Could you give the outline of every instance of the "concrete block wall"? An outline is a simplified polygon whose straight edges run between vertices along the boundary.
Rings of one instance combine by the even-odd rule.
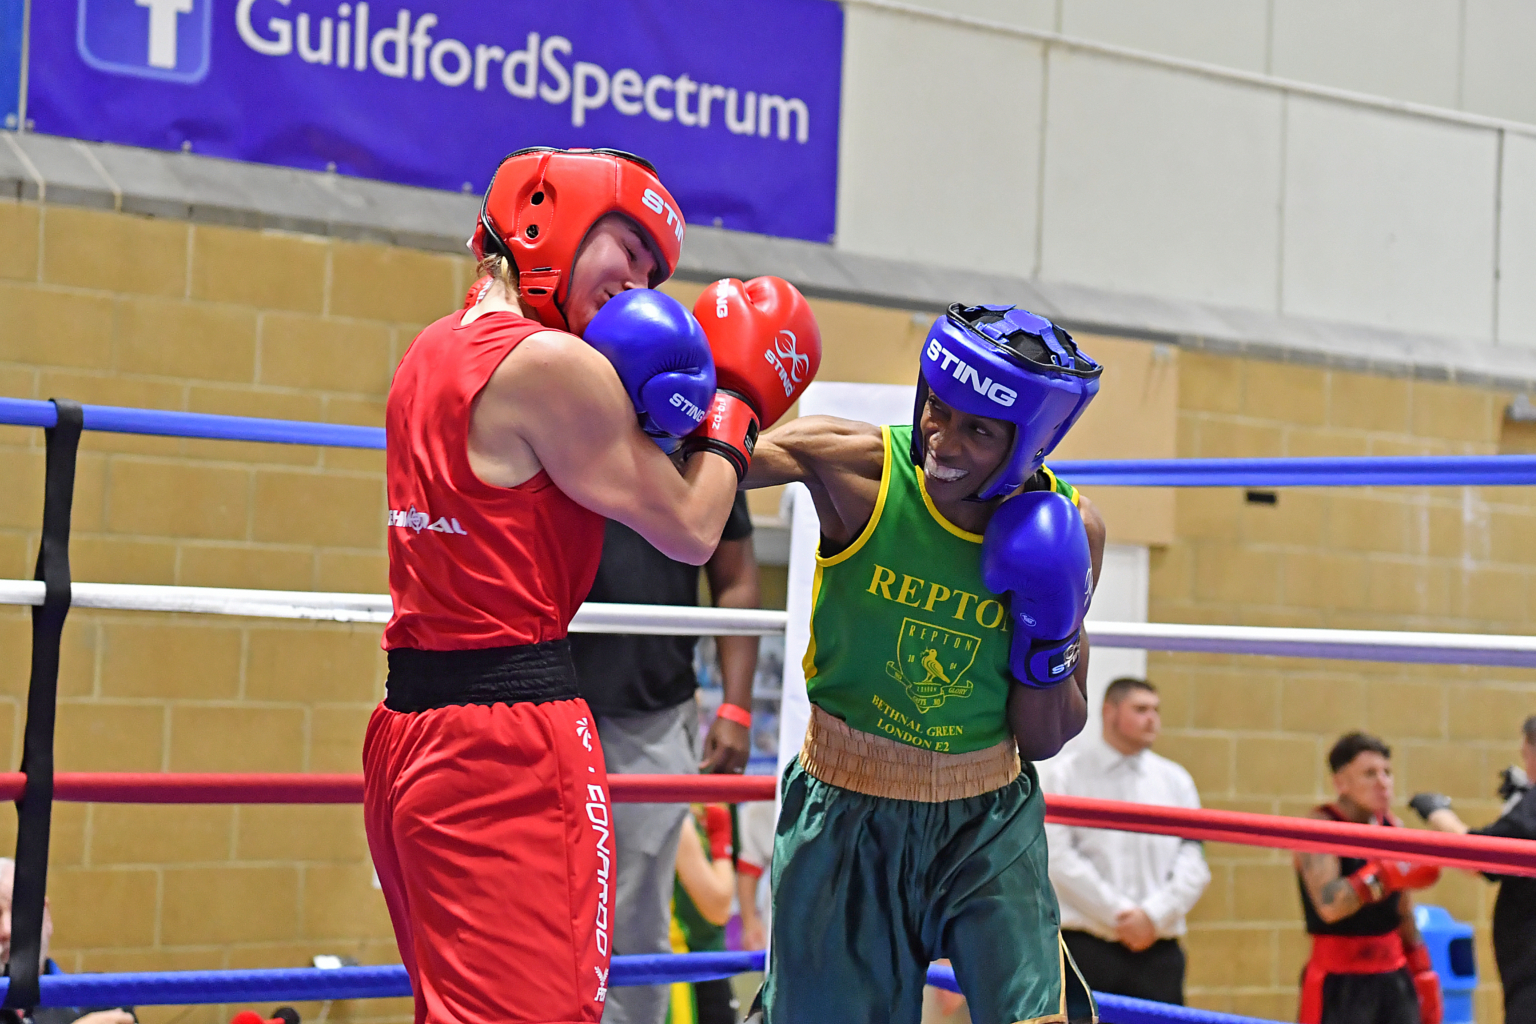
[[[458,307],[474,273],[469,259],[381,245],[43,204],[0,201],[0,395],[380,426],[393,368],[421,326]],[[366,963],[398,962],[394,939],[371,870],[360,818],[353,807],[145,807],[57,803],[50,889],[56,923],[55,956],[66,970],[99,971],[301,966],[317,953],[348,954]],[[384,666],[378,627],[74,610],[66,626],[57,735],[58,770],[358,772],[366,719],[382,693]],[[71,554],[77,580],[381,593],[388,589],[382,452],[86,433],[79,459]],[[910,382],[923,333],[910,312],[814,300],[823,328],[845,341],[823,363],[827,375]],[[0,578],[29,578],[35,558],[43,489],[43,434],[31,428],[0,427]],[[30,637],[27,611],[0,608],[0,650],[12,655],[0,685],[0,765],[19,763]],[[333,1006],[330,1017],[346,1020],[409,1020],[409,1003],[385,1001]],[[214,1024],[229,1018],[228,1008],[145,1010],[145,1024]],[[0,813],[0,853],[14,849],[14,817]],[[680,281],[667,289],[690,305],[704,286]],[[767,573],[783,607],[783,570]]]
[[[375,245],[25,203],[0,203],[0,394],[378,425],[391,369],[420,325],[457,306],[473,272],[464,258]],[[300,965],[319,952],[388,963],[396,954],[354,808],[129,807],[57,805],[52,890],[60,962],[70,971]],[[1152,552],[1152,618],[1165,620],[1524,631],[1536,610],[1533,506],[1521,491],[1384,489],[1336,492],[1287,489],[1275,507],[1247,505],[1236,491],[1180,491],[1173,543]],[[75,611],[70,618],[61,684],[59,767],[64,770],[357,771],[363,726],[383,682],[377,627]],[[81,580],[383,592],[383,467],[379,453],[90,434],[81,455],[72,553]],[[1492,816],[1492,774],[1512,757],[1514,725],[1536,702],[1530,674],[1153,655],[1150,670],[1166,695],[1167,753],[1189,765],[1209,805],[1297,814],[1325,795],[1322,755],[1335,733],[1357,725],[1382,731],[1397,746],[1402,795],[1427,785],[1450,791],[1472,819]],[[1182,351],[1179,356],[1178,455],[1383,454],[1496,450],[1506,395],[1469,388]],[[1190,939],[1192,997],[1203,1005],[1287,1018],[1304,945],[1284,856],[1213,845],[1214,886],[1196,912]],[[909,381],[920,330],[910,313],[817,302],[830,337],[870,333],[827,363],[829,377]],[[42,432],[0,427],[0,576],[30,575],[41,505]],[[0,609],[0,649],[13,654],[0,690],[0,763],[18,762],[28,615]],[[1488,973],[1486,885],[1456,875],[1429,895],[1479,925]],[[338,1019],[400,1019],[409,1007],[381,1002],[332,1008]],[[149,1024],[216,1024],[222,1008],[147,1012]],[[0,851],[13,843],[12,818],[0,814]],[[1498,1020],[1490,987],[1481,1020]]]
[[[1522,70],[1527,59],[1522,43],[1536,30],[1536,9],[1510,0],[1169,0],[1153,5],[1131,0],[925,0],[920,6],[1241,70],[1488,116],[1536,123],[1536,99]]]
[[[842,251],[1267,314],[1451,338],[1484,346],[1536,348],[1536,110],[1529,87],[1515,87],[1516,49],[1500,59],[1483,52],[1504,25],[1512,41],[1536,17],[1507,2],[1420,0],[1401,5],[1377,0],[1184,0],[1161,6],[1126,0],[929,0],[933,15],[882,7],[879,0],[848,0],[836,246]],[[1456,113],[1459,95],[1482,95],[1471,80],[1509,68],[1508,99],[1492,104],[1510,123]],[[1059,31],[1076,39],[1141,49],[1141,55],[1072,45],[1016,30]],[[1233,72],[1170,63],[1168,57],[1226,63]],[[1440,112],[1405,112],[1399,99],[1439,105]],[[957,22],[953,15],[974,15],[1008,27]]]
[[[44,205],[0,203],[0,394],[193,411],[382,425],[382,401],[395,363],[421,326],[457,306],[472,277],[468,259],[396,248]],[[398,960],[355,807],[154,807],[58,804],[50,885],[58,958],[65,969],[96,971],[304,965],[317,953],[341,953],[379,964]],[[366,718],[383,691],[378,627],[75,610],[68,621],[60,684],[57,755],[59,770],[357,772]],[[87,433],[79,459],[72,552],[74,578],[93,581],[383,592],[385,588],[383,453]],[[0,577],[30,577],[42,509],[43,432],[0,427]],[[0,686],[0,764],[18,764],[30,638],[26,610],[0,609],[0,649],[11,653]],[[212,1024],[229,1013],[209,1007],[145,1011],[144,1020]],[[409,1017],[409,1003],[379,1002],[333,1007],[331,1016]],[[0,814],[0,851],[14,847],[14,816]]]
[[[1249,504],[1239,489],[1181,489],[1176,494],[1175,543],[1151,553],[1150,618],[1163,621],[1350,628],[1527,633],[1536,625],[1536,497],[1529,488],[1284,488],[1275,505]],[[1518,759],[1518,723],[1536,710],[1536,674],[1529,671],[1151,653],[1147,672],[1162,690],[1166,734],[1158,749],[1191,769],[1206,807],[1296,815],[1333,796],[1324,756],[1337,736],[1356,727],[1380,734],[1393,746],[1399,804],[1422,788],[1448,792],[1469,823],[1495,819],[1497,772]],[[1474,388],[1184,352],[1180,359],[1180,457],[1211,457],[1492,453],[1499,450],[1506,395]],[[1194,1004],[1281,1020],[1295,1019],[1297,980],[1307,952],[1295,882],[1287,853],[1211,843],[1212,885],[1191,918],[1189,984]],[[1499,1021],[1502,1013],[1488,929],[1495,888],[1479,878],[1448,870],[1439,884],[1418,897],[1476,925],[1483,983],[1478,998],[1479,1021]],[[1410,825],[1418,819],[1403,805],[1398,811]]]

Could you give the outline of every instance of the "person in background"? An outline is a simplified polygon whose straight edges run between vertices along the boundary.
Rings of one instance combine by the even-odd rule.
[[[671,948],[674,953],[720,952],[725,950],[725,925],[730,917],[736,879],[733,867],[732,814],[726,805],[695,806],[679,835],[671,923]],[[667,1024],[738,1024],[737,1004],[729,979],[716,979],[711,981],[672,984]]]
[[[1047,824],[1051,877],[1061,907],[1063,939],[1091,987],[1098,991],[1183,1005],[1186,956],[1177,939],[1186,932],[1185,920],[1211,879],[1199,843],[1174,837]],[[1185,768],[1151,751],[1160,731],[1160,698],[1154,686],[1143,679],[1125,677],[1114,680],[1107,689],[1102,707],[1102,742],[1084,745],[1042,766],[1042,786],[1046,793],[1198,809],[1197,787]]]
[[[1506,1024],[1536,1024],[1536,878],[1517,876],[1487,876],[1501,883],[1492,918],[1492,937],[1494,952],[1502,983]],[[1419,793],[1409,803],[1434,829],[1455,834],[1468,833],[1536,841],[1536,790],[1529,781],[1536,777],[1536,714],[1523,721],[1520,753],[1524,768],[1506,768],[1499,794],[1506,801],[1501,815],[1494,823],[1471,830],[1454,811],[1449,797],[1436,793]]]
[[[609,774],[741,773],[749,760],[752,693],[759,641],[753,636],[717,637],[724,701],[704,740],[701,763],[698,746],[699,715],[695,699],[698,683],[694,668],[695,636],[573,634],[571,643],[579,689],[595,715]],[[652,954],[669,952],[669,921],[679,838],[688,805],[616,804],[612,808],[616,854],[616,882],[613,949],[615,954]],[[671,560],[630,528],[611,520],[606,525],[601,560],[588,601],[694,606],[699,602],[699,567]],[[758,569],[752,546],[752,528],[744,496],[738,493],[718,547],[703,568],[716,607],[755,608],[759,605]],[[607,1024],[661,1024],[669,1006],[666,986],[632,986],[609,990],[602,1020]]]
[[[1299,1024],[1440,1024],[1444,1006],[1440,985],[1414,919],[1409,891],[1428,887],[1438,880],[1439,868],[1389,860],[1372,860],[1321,853],[1294,854],[1307,930],[1312,938],[1312,954],[1303,972]],[[1345,734],[1328,755],[1337,801],[1315,808],[1313,818],[1399,828],[1402,824],[1390,811],[1394,790],[1390,748],[1380,739],[1358,731]]]
[[[131,1008],[117,1008],[90,1010],[68,1007],[47,1007],[26,1010],[0,1009],[0,1024],[137,1024],[137,1017]],[[0,959],[8,974],[11,936],[11,914],[16,862],[10,858],[0,858]],[[63,972],[48,956],[53,930],[50,906],[45,899],[42,932],[42,975],[55,975]]]
[[[777,808],[773,801],[756,801],[739,805],[737,810],[740,841],[736,859],[737,875],[737,899],[741,921],[740,945],[743,950],[754,951],[766,949],[771,902],[760,892],[761,884],[771,868]]]

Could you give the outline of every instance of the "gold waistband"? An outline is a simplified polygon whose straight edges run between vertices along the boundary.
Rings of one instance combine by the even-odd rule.
[[[806,773],[823,782],[866,795],[922,802],[939,802],[978,796],[1011,783],[1021,771],[1016,744],[1011,737],[984,750],[955,754],[934,752],[850,728],[847,724],[814,704],[799,760]]]

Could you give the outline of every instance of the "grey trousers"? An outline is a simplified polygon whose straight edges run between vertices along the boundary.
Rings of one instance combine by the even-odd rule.
[[[616,864],[615,913],[612,950],[615,955],[670,953],[669,932],[677,847],[681,827],[689,810],[686,804],[614,804],[613,811]],[[635,716],[597,718],[608,774],[697,774],[698,712],[693,700],[674,708]],[[609,988],[602,1020],[605,1024],[663,1024],[670,999],[667,986]]]

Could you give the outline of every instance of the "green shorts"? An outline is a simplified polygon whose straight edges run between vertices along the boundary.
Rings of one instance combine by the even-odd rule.
[[[786,770],[772,862],[773,907],[769,970],[763,994],[764,1024],[920,1024],[926,970],[933,959],[950,958],[975,1024],[1058,1023],[1095,1020],[1092,998],[1060,940],[1058,904],[1049,882],[1043,799],[1031,764],[1010,784],[976,797],[929,804],[868,796],[815,780],[796,761]]]

